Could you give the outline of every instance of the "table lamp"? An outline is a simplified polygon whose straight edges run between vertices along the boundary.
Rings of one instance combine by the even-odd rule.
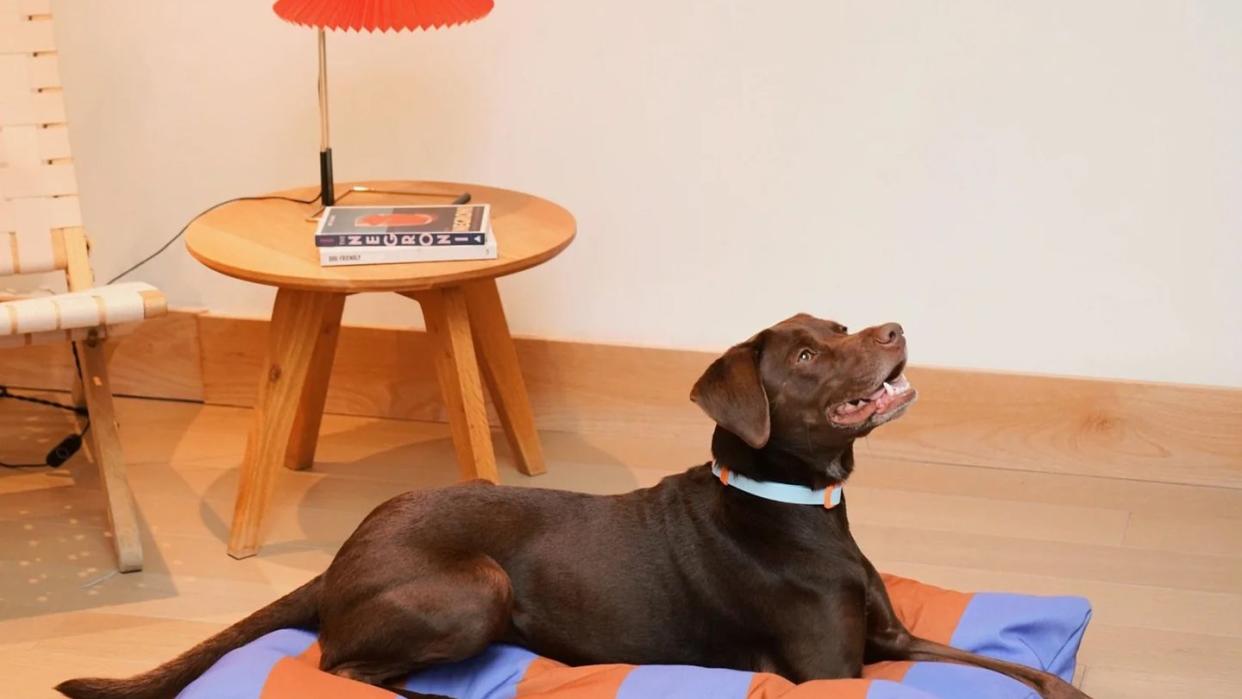
[[[358,31],[394,31],[437,28],[456,25],[482,18],[492,10],[494,0],[277,0],[273,5],[274,13],[292,23],[316,28],[318,33],[318,93],[320,113],[320,174],[322,207],[332,206],[337,200],[335,195],[330,141],[325,30]]]

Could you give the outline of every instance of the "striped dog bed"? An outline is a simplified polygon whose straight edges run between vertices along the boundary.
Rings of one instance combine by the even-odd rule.
[[[999,674],[982,669],[946,663],[887,662],[866,666],[863,679],[813,681],[797,685],[771,674],[686,666],[637,666],[621,664],[569,667],[514,646],[496,645],[470,660],[435,667],[412,675],[401,685],[405,689],[463,699],[944,699],[974,697],[1025,699],[1036,696],[1030,688]],[[917,635],[978,653],[1041,668],[1071,681],[1079,645],[1092,612],[1086,599],[1074,597],[1045,597],[996,593],[962,593],[886,575],[885,582],[901,620]],[[286,628],[269,634],[225,656],[179,695],[184,699],[391,699],[395,693],[318,671],[319,650],[313,631]]]

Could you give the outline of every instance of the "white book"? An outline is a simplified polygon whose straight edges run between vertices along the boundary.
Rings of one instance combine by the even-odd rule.
[[[327,207],[315,232],[315,243],[322,266],[388,264],[433,261],[496,259],[497,245],[490,226],[490,206],[475,205],[406,206],[384,207]]]
[[[481,245],[462,246],[398,247],[370,246],[338,247],[319,247],[320,265],[326,267],[335,266],[386,264],[394,264],[416,262],[497,259],[498,253],[494,237],[489,230],[486,234],[486,242]]]

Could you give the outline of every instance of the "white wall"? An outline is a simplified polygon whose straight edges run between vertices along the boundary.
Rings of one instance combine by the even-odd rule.
[[[492,15],[475,25],[427,33],[328,37],[338,179],[402,177],[475,181],[537,192],[570,208],[579,219],[580,239],[553,263],[503,282],[512,324],[518,334],[715,349],[802,309],[857,326],[899,319],[911,336],[913,361],[925,364],[1242,386],[1242,4],[1234,0],[841,2],[499,0]],[[54,4],[86,222],[101,244],[95,263],[104,278],[147,253],[205,206],[221,199],[316,181],[315,34],[277,20],[266,1],[162,2],[95,0]],[[201,269],[179,246],[137,275],[167,289],[175,305],[266,316],[272,293]],[[419,323],[415,304],[393,297],[352,300],[347,319],[359,324]]]

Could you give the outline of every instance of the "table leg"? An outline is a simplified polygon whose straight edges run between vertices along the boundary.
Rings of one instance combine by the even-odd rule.
[[[331,372],[339,337],[344,298],[341,294],[340,301],[327,309],[314,342],[314,349],[300,404],[296,414],[290,443],[285,462],[287,468],[295,470],[305,470],[313,465]]]
[[[445,287],[411,294],[422,306],[436,361],[437,373],[446,407],[461,474],[464,479],[482,478],[494,482],[499,481],[471,328],[465,292],[459,287]]]
[[[306,394],[306,385],[325,326],[338,321],[344,297],[340,295],[285,289],[277,292],[270,330],[268,355],[260,381],[252,426],[245,453],[228,546],[228,553],[237,559],[251,556],[258,552],[260,530],[278,471],[291,449],[296,414]]]
[[[530,402],[495,280],[487,279],[466,284],[465,291],[478,355],[492,397],[519,470],[526,475],[537,475],[546,472],[546,466]]]

